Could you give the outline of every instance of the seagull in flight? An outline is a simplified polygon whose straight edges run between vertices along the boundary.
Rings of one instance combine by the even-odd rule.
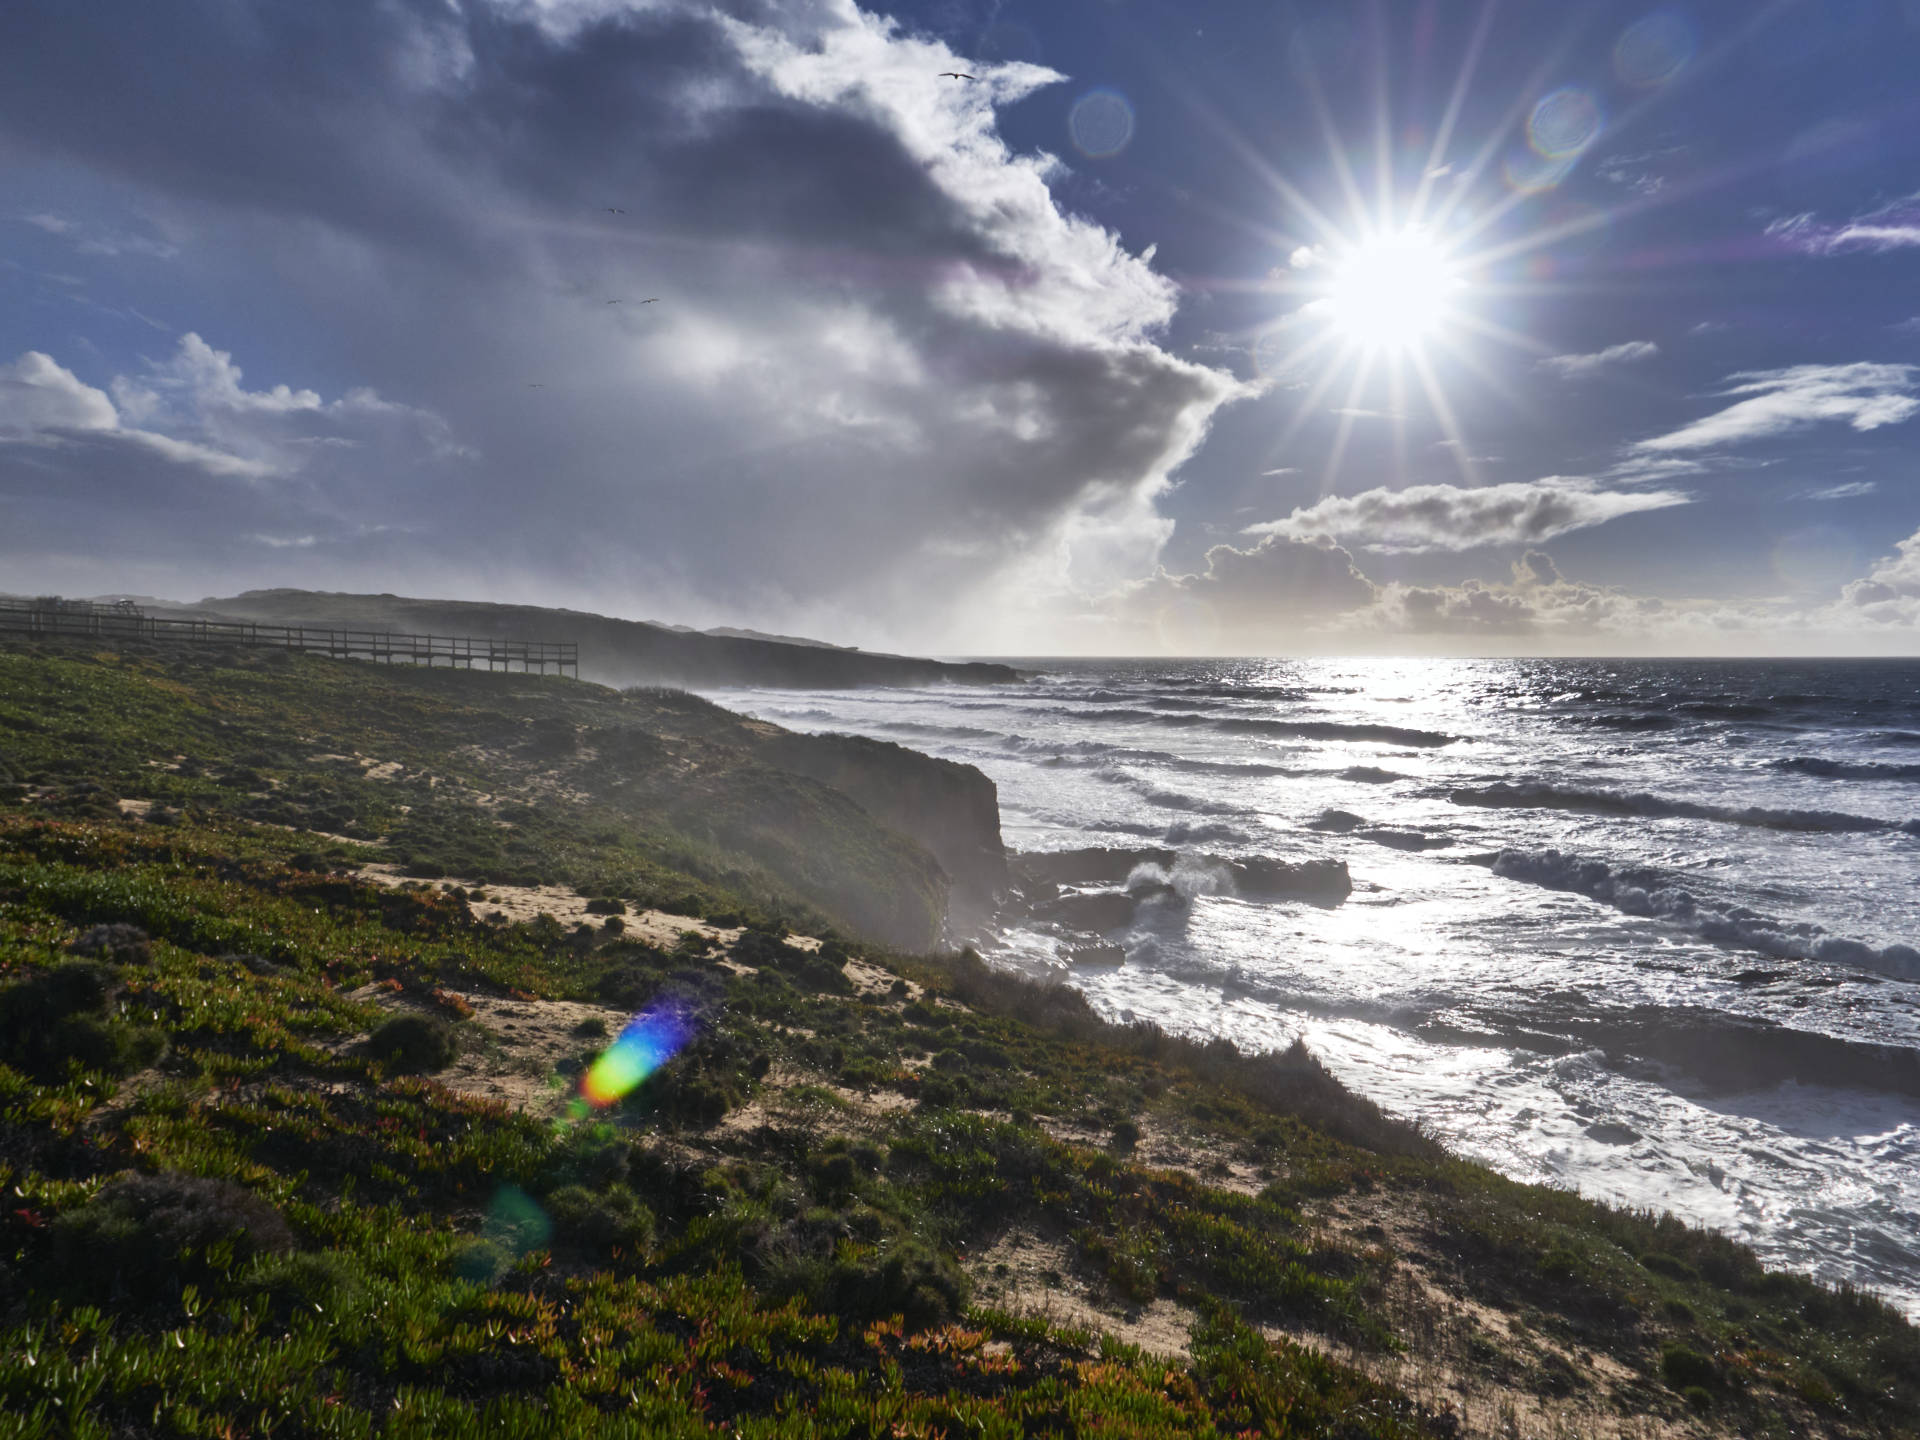
[[[544,384],[540,382],[527,382],[527,388],[547,388]]]
[[[977,81],[979,77],[963,72],[940,72],[940,78],[952,78],[970,81]]]
[[[618,215],[624,215],[628,212],[623,209],[615,207],[606,207],[607,213]]]

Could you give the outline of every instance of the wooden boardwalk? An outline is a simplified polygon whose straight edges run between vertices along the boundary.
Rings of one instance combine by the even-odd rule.
[[[0,599],[0,633],[22,634],[35,638],[65,638],[229,645],[283,650],[384,663],[547,672],[578,677],[578,645],[573,642],[528,641],[163,617],[150,615],[128,602],[101,604],[50,598],[33,600]]]

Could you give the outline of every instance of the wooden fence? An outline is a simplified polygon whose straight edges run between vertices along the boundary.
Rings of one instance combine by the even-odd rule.
[[[130,604],[0,599],[0,632],[24,634],[36,638],[85,638],[227,645],[277,649],[386,663],[512,670],[578,676],[577,643],[409,634],[312,626],[291,626],[153,616]]]

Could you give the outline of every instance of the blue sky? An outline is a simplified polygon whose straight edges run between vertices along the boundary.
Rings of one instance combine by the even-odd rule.
[[[755,624],[860,643],[972,651],[1913,652],[1920,631],[1920,0],[1558,5],[1429,0],[1251,6],[1104,0],[906,5],[598,0],[152,6],[23,0],[0,28],[0,588],[197,596],[275,583],[526,600],[703,624]]]

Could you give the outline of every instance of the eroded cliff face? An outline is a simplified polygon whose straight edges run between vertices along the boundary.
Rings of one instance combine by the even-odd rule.
[[[950,882],[947,925],[948,935],[968,934],[991,917],[1009,879],[1002,840],[996,786],[985,774],[970,766],[931,757],[892,743],[845,735],[808,735],[780,732],[765,737],[759,750],[762,761],[818,781],[851,798],[881,824],[912,841],[936,858]]]

